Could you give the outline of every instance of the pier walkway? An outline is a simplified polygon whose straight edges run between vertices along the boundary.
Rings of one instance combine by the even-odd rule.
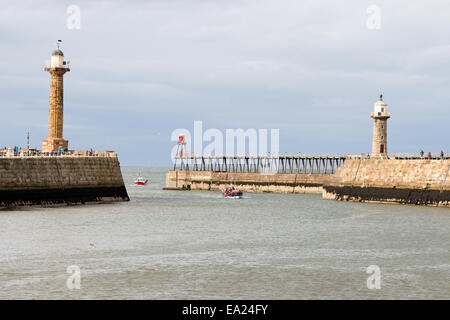
[[[10,150],[6,151],[4,149],[0,149],[0,158],[37,158],[58,157],[62,158],[73,157],[113,157],[117,158],[117,154],[115,151],[81,150],[73,150],[65,152],[43,152],[34,150],[30,150],[14,152]]]
[[[277,156],[197,156],[193,155],[179,156],[175,157],[173,171],[206,171],[219,172],[242,173],[265,173],[296,174],[334,174],[339,167],[343,165],[346,159],[365,159],[371,157],[368,155],[349,155],[345,154],[323,155],[306,155],[302,154],[292,155],[285,154]],[[426,159],[435,160],[450,159],[450,154],[446,152],[443,156],[439,153],[432,153],[430,157],[426,154],[422,158],[419,154],[405,153],[391,154],[385,159],[412,160]]]
[[[318,155],[282,155],[278,156],[176,156],[173,169],[175,171],[203,171],[222,172],[245,173],[269,173],[302,174],[333,174],[339,166],[343,165],[347,155],[328,155],[324,156]]]

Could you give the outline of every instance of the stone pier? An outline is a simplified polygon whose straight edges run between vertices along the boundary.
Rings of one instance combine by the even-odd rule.
[[[439,206],[450,206],[450,159],[382,159],[347,159],[344,165],[339,168],[336,173],[325,180],[323,188],[323,198],[328,199],[348,201],[393,203]]]
[[[117,157],[73,156],[59,156],[41,157],[26,156],[22,157],[0,157],[0,207],[28,205],[80,204],[116,201],[128,201],[129,199],[122,176],[119,162]]]
[[[325,174],[273,174],[251,173],[236,173],[205,171],[166,171],[166,190],[220,190],[232,184],[237,188],[243,191],[250,192],[296,193],[322,193],[322,185],[327,175]]]

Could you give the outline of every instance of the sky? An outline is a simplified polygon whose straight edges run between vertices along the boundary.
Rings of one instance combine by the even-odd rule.
[[[0,146],[26,146],[26,131],[30,132],[32,145],[40,148],[42,139],[47,138],[49,86],[49,75],[43,69],[58,39],[63,40],[61,48],[71,65],[71,71],[64,76],[64,138],[69,140],[69,149],[117,150],[122,166],[167,166],[171,165],[172,134],[176,129],[185,128],[193,132],[195,119],[203,122],[203,128],[230,129],[279,129],[280,152],[320,154],[360,154],[371,150],[373,120],[369,116],[381,92],[392,116],[388,123],[388,152],[393,153],[450,151],[449,135],[450,97],[450,1],[308,0],[191,0],[123,1],[0,1]],[[72,4],[79,10],[79,17],[71,8]]]

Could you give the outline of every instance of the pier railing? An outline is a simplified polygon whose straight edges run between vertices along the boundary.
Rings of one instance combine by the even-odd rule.
[[[333,174],[344,162],[348,155],[280,155],[278,156],[177,156],[175,159],[173,170],[180,171],[205,171],[222,172],[245,173],[260,173],[321,174]]]
[[[440,160],[438,159],[450,159],[450,153],[445,153],[441,154],[440,152],[434,152],[432,153],[425,153],[422,155],[419,153],[394,153],[389,155],[389,158],[392,159],[413,160],[424,159]]]
[[[30,151],[20,151],[16,152],[8,150],[9,151],[0,151],[0,158],[33,158],[56,157],[117,157],[117,153],[114,151],[82,151],[82,150],[63,152],[52,152]]]

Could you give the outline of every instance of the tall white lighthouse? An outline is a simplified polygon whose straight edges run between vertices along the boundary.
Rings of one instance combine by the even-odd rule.
[[[70,71],[68,66],[68,62],[64,61],[64,55],[59,46],[60,40],[58,40],[56,49],[52,52],[51,59],[49,63],[44,70],[50,73],[51,77],[50,88],[49,111],[48,134],[48,138],[42,141],[42,152],[53,152],[68,149],[68,141],[63,138],[63,106],[64,102],[63,91],[63,77],[65,73]]]
[[[391,115],[387,110],[387,104],[383,100],[383,95],[380,95],[379,100],[375,103],[374,108],[374,112],[371,113],[371,117],[374,119],[373,136],[372,149],[371,158],[387,158],[387,121]]]

